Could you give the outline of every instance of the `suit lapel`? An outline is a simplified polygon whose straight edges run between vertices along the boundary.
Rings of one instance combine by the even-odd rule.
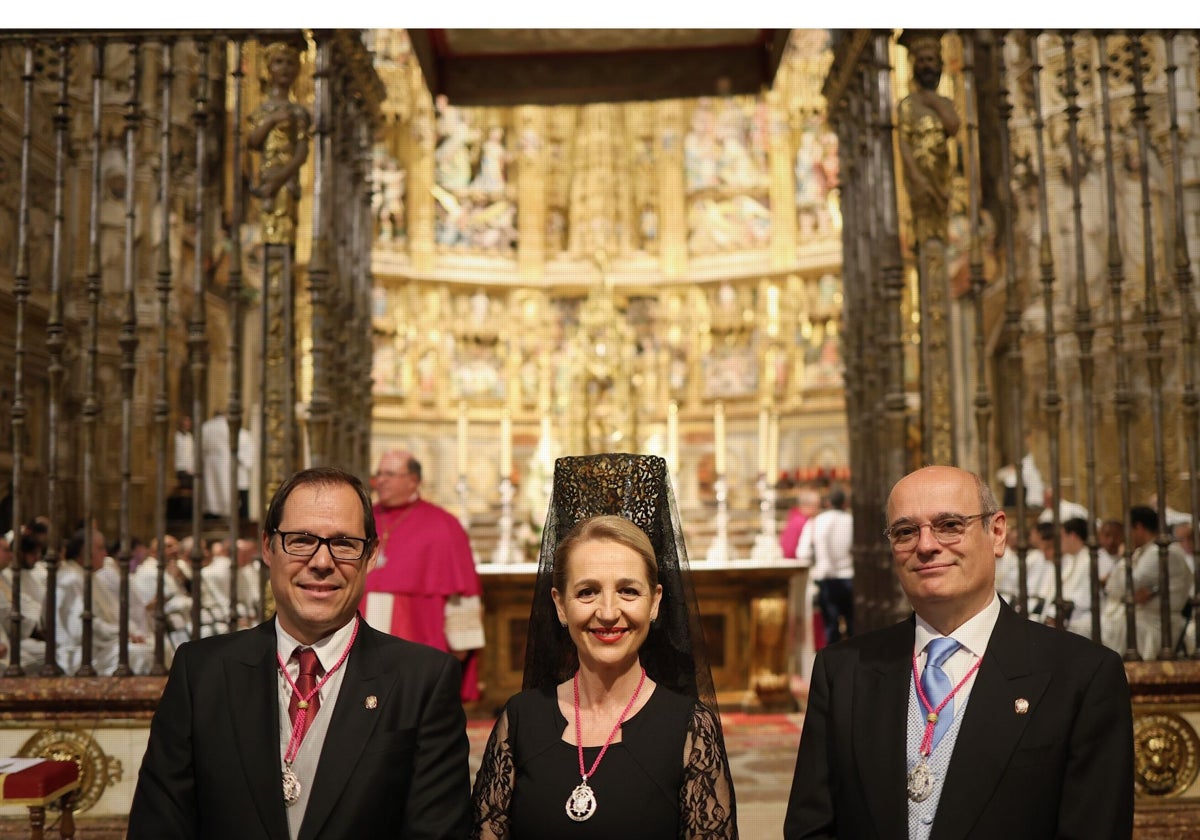
[[[1014,704],[1019,697],[1027,700],[1030,708],[1035,708],[1048,685],[1052,674],[1032,672],[1027,621],[1003,604],[968,701],[939,802],[931,839],[966,837],[994,792],[1028,723],[1029,715],[1015,713]]]
[[[906,773],[905,755],[908,696],[911,677],[910,663],[915,631],[915,622],[911,620],[895,626],[873,650],[864,650],[854,693],[853,736],[856,764],[860,771],[862,787],[879,836],[901,836],[907,832],[907,813],[903,781]]]
[[[243,634],[244,643],[237,646],[225,663],[229,708],[234,711],[232,716],[235,740],[247,786],[269,837],[287,840],[289,834],[282,796],[279,733],[279,712],[276,637],[273,621],[267,621]]]
[[[316,837],[329,818],[389,700],[387,695],[394,686],[380,656],[377,634],[360,619],[359,633],[345,665],[346,670],[319,759],[312,788],[298,840],[311,840]],[[370,695],[376,696],[377,707],[368,709],[363,700]]]

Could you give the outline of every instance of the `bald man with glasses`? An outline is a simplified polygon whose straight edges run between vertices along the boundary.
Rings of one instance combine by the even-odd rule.
[[[378,837],[430,840],[460,840],[470,831],[469,749],[460,694],[460,664],[446,653],[371,629],[357,612],[366,577],[377,562],[378,540],[367,489],[356,477],[335,468],[315,468],[298,472],[278,488],[263,523],[262,550],[276,604],[276,617],[248,630],[187,643],[179,647],[154,718],[131,809],[127,840],[186,838],[197,840],[354,840]]]
[[[915,471],[897,482],[888,498],[886,531],[899,581],[915,612],[903,622],[823,648],[816,657],[784,830],[785,840],[907,837],[911,840],[999,840],[1071,837],[1128,840],[1133,830],[1133,754],[1130,692],[1120,657],[1087,639],[1021,618],[995,592],[995,560],[1004,553],[1007,522],[991,491],[978,475],[954,467],[934,466]]]
[[[462,663],[462,701],[468,702],[480,700],[478,638],[462,640],[447,633],[447,605],[478,606],[481,584],[467,533],[456,517],[449,511],[421,497],[422,466],[408,450],[385,451],[371,482],[378,499],[372,510],[379,536],[379,561],[367,578],[363,612],[372,625],[399,637],[426,644],[453,654]],[[482,635],[482,615],[476,608],[475,617]]]

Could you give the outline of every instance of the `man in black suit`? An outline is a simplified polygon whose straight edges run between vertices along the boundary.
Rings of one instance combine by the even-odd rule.
[[[1121,660],[1114,653],[1082,637],[1024,620],[997,597],[994,587],[995,559],[1005,552],[1006,519],[986,484],[974,473],[938,465],[913,472],[896,483],[887,501],[888,536],[901,585],[915,609],[915,616],[899,624],[824,648],[816,658],[784,830],[786,840],[805,838],[909,838],[913,840],[1002,840],[1071,837],[1129,839],[1133,820],[1133,754],[1130,692]]]
[[[277,489],[264,522],[262,549],[277,607],[275,619],[248,630],[184,644],[177,652],[151,730],[130,813],[128,840],[344,840],[379,837],[461,840],[470,830],[468,750],[464,712],[459,698],[461,667],[449,654],[372,630],[357,614],[366,576],[376,562],[378,544],[368,491],[356,477],[335,468],[314,468],[297,473]]]

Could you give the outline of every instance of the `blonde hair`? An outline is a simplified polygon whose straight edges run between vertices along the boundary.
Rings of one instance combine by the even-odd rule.
[[[651,541],[645,532],[630,520],[614,515],[600,515],[579,521],[558,544],[555,550],[552,578],[553,586],[561,592],[566,589],[568,560],[573,549],[586,542],[613,542],[631,549],[640,556],[647,570],[648,580],[652,588],[658,585],[658,572],[657,561]]]

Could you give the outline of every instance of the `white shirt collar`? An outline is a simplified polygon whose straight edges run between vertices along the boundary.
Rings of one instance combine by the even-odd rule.
[[[1000,612],[1000,600],[997,594],[993,592],[993,598],[986,607],[950,634],[964,648],[978,658],[983,656]],[[943,635],[917,614],[914,647],[914,652],[920,654],[931,640]]]
[[[349,643],[357,615],[342,627],[311,645],[323,667],[327,673],[339,659]],[[275,621],[277,640],[277,653],[284,664],[288,663],[297,647],[308,647],[290,635],[282,628],[277,614]]]

